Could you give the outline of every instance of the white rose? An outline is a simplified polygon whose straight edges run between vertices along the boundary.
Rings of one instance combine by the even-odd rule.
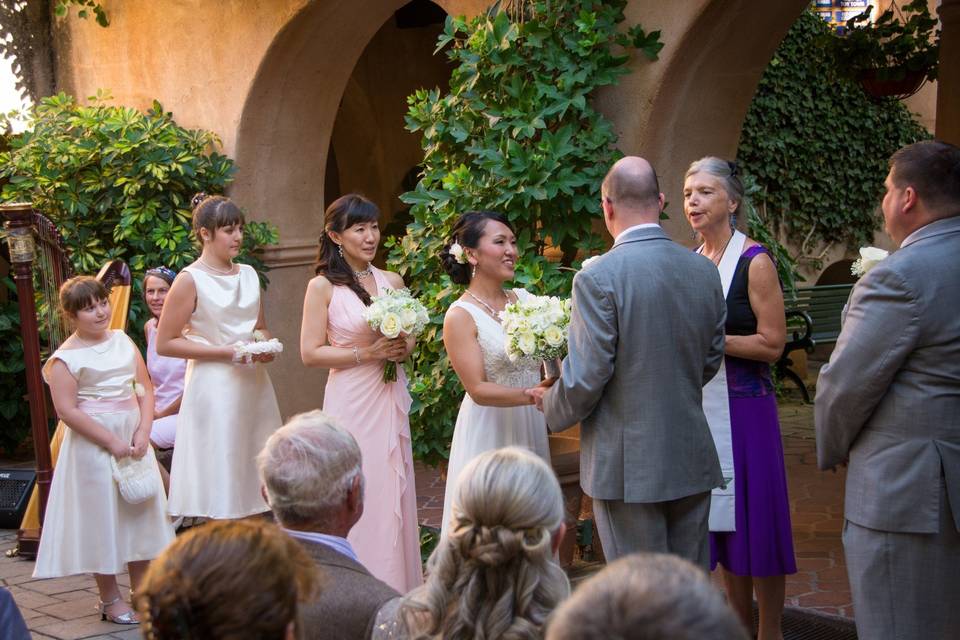
[[[521,332],[518,336],[517,343],[518,348],[522,351],[524,355],[531,355],[536,351],[537,345],[536,337],[531,331]]]
[[[416,328],[418,318],[417,317],[417,313],[414,309],[408,308],[404,308],[400,314],[400,318],[403,332],[408,334],[413,333]]]
[[[547,344],[552,347],[559,347],[565,342],[565,335],[563,331],[555,325],[551,325],[544,331],[543,336]]]
[[[581,269],[584,269],[588,267],[588,265],[592,263],[600,257],[601,256],[590,256],[582,261],[581,265]]]
[[[386,338],[395,338],[399,336],[402,330],[402,323],[399,315],[392,312],[387,312],[380,321],[380,331]]]
[[[887,251],[874,247],[864,247],[859,250],[860,258],[855,261],[851,267],[852,274],[858,276],[863,276],[870,270],[889,255]]]

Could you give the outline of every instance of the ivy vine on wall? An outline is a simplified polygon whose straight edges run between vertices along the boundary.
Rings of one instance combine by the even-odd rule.
[[[821,42],[823,34],[829,33],[829,26],[809,10],[804,12],[787,34],[764,73],[744,123],[738,151],[738,160],[756,180],[758,187],[752,199],[774,232],[790,237],[800,260],[817,263],[835,243],[851,248],[872,243],[873,233],[881,226],[877,210],[889,156],[899,147],[929,137],[929,133],[917,123],[904,105],[893,98],[876,102],[867,97],[858,83],[845,77]]]
[[[496,9],[474,19],[449,18],[437,44],[454,63],[448,92],[421,90],[408,98],[407,129],[422,133],[423,174],[415,189],[401,196],[410,205],[413,219],[401,241],[390,241],[390,263],[429,308],[432,317],[413,362],[411,389],[415,399],[411,414],[415,455],[431,464],[445,459],[463,390],[447,359],[441,340],[442,314],[462,292],[442,270],[438,256],[458,215],[473,209],[494,209],[507,214],[517,230],[520,259],[514,284],[542,293],[568,294],[572,272],[561,267],[578,266],[577,256],[600,251],[604,245],[592,225],[599,215],[599,187],[606,170],[618,157],[612,125],[589,104],[595,88],[615,83],[627,70],[634,47],[655,60],[662,45],[658,32],[645,33],[639,25],[620,31],[625,1],[579,0],[561,3],[540,0],[523,3],[521,16]],[[553,263],[542,255],[547,244],[559,249],[563,259]]]

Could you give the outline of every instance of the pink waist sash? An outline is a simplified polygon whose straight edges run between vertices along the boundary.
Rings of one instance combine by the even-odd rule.
[[[84,400],[78,403],[78,408],[83,412],[90,415],[125,411],[140,407],[139,406],[135,396],[131,395],[126,398],[120,399],[96,399]]]

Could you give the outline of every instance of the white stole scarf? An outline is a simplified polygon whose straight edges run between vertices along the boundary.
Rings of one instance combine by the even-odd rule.
[[[734,468],[732,446],[730,411],[725,362],[722,362],[717,374],[703,389],[703,409],[718,453],[723,480],[723,485],[712,490],[709,519],[709,530],[715,532],[735,532],[735,507]],[[733,235],[724,251],[718,268],[725,300],[747,237],[739,231],[734,230]]]

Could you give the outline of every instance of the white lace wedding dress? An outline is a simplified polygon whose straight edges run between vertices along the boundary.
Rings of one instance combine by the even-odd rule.
[[[459,411],[452,442],[446,485],[442,525],[442,537],[446,536],[456,484],[461,471],[473,458],[485,451],[510,446],[522,446],[538,454],[549,464],[550,459],[546,425],[543,415],[532,405],[509,407],[480,406],[466,393]],[[474,320],[484,361],[486,380],[504,386],[526,388],[537,385],[540,379],[538,363],[511,362],[505,353],[505,336],[501,325],[478,306],[464,301],[455,301],[450,308],[458,307],[467,311]],[[525,289],[513,289],[520,301],[530,295]]]

